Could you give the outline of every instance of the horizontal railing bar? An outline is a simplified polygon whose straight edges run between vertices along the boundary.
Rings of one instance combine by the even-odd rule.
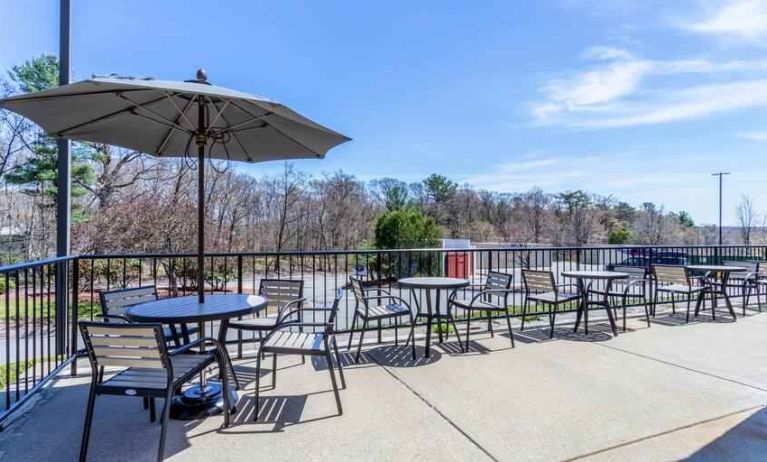
[[[0,266],[0,274],[18,271],[20,270],[49,265],[57,263],[72,261],[81,257],[74,255],[69,256],[59,257],[54,257],[46,259],[3,266]]]

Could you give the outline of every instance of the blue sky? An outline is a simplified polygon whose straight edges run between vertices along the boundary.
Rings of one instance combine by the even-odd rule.
[[[297,162],[300,168],[315,174],[341,169],[366,180],[387,175],[414,182],[435,171],[482,188],[516,193],[537,185],[550,192],[581,188],[598,194],[611,194],[635,204],[651,200],[671,210],[688,210],[701,223],[717,221],[716,180],[708,174],[722,169],[733,173],[725,179],[725,223],[735,224],[735,205],[743,193],[753,196],[757,210],[767,212],[766,162],[767,136],[767,0],[663,0],[435,1],[259,1],[135,0],[129,1],[73,0],[73,79],[108,73],[169,79],[191,78],[198,67],[206,67],[211,82],[275,99],[355,139],[331,152],[325,160]],[[4,0],[0,12],[0,69],[58,49],[58,0]],[[241,167],[256,175],[277,170],[280,164],[266,163]]]

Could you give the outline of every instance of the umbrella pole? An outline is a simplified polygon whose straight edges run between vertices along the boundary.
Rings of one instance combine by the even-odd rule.
[[[206,130],[205,125],[205,106],[204,99],[201,97],[198,104],[198,132],[197,136],[198,158],[198,233],[197,237],[198,245],[197,263],[198,271],[198,299],[201,304],[205,301],[204,286],[204,249],[205,245],[204,232],[205,210],[205,177],[204,172],[205,150],[207,139],[205,135]]]

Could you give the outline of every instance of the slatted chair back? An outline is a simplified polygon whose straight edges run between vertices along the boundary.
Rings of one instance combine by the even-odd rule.
[[[485,282],[484,289],[487,290],[506,290],[511,288],[512,280],[513,278],[511,274],[503,273],[495,271],[489,271]]]
[[[647,273],[646,268],[637,266],[627,266],[617,265],[613,267],[613,271],[618,272],[624,273],[628,274],[628,279],[633,281],[634,280],[642,280],[646,278]]]
[[[259,294],[267,299],[267,309],[274,309],[279,310],[286,304],[291,301],[303,298],[303,290],[304,280],[270,279],[261,279],[259,287]]]
[[[550,271],[522,269],[521,272],[525,289],[528,292],[532,291],[539,292],[543,291],[548,292],[556,292],[557,290],[554,273]]]
[[[105,316],[123,316],[126,310],[132,306],[142,303],[154,301],[158,299],[155,285],[134,288],[120,289],[109,291],[100,291],[100,298],[102,313]]]
[[[367,306],[367,302],[365,298],[365,292],[362,284],[362,280],[358,278],[354,277],[349,277],[352,290],[356,300],[357,306],[361,305],[366,308]]]
[[[688,276],[688,273],[685,267],[677,265],[653,265],[652,270],[655,281],[659,284],[674,284],[689,285],[690,283]]]
[[[758,261],[747,261],[729,260],[725,260],[721,263],[725,266],[732,266],[744,268],[746,269],[747,273],[759,273],[759,268],[760,266]],[[739,273],[745,275],[746,273]]]
[[[154,369],[170,369],[162,328],[161,324],[130,324],[87,322],[80,322],[79,326],[88,356],[94,371],[102,367],[111,367]],[[173,378],[170,371],[169,378]]]

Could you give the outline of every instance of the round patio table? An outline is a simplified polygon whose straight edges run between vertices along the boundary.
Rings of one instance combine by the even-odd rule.
[[[139,304],[126,309],[125,317],[134,322],[170,324],[198,323],[200,336],[204,336],[204,322],[220,321],[218,339],[224,345],[229,319],[259,311],[267,306],[267,300],[262,296],[238,294],[212,294],[206,295],[204,303],[200,303],[197,295],[163,299]],[[200,376],[200,382],[194,385],[175,397],[171,404],[170,417],[179,420],[194,420],[223,412],[223,397],[221,384],[207,381],[203,372]],[[230,402],[236,403],[236,392],[230,389],[232,394]],[[200,347],[204,351],[204,344]]]
[[[471,283],[468,279],[442,277],[412,277],[401,279],[397,282],[401,287],[410,288],[416,305],[417,311],[416,318],[424,316],[427,318],[427,326],[425,348],[425,357],[430,357],[430,348],[432,324],[434,319],[447,318],[455,327],[455,322],[448,308],[446,314],[441,314],[439,310],[442,291],[455,289],[465,287]],[[421,290],[425,292],[426,304],[425,302],[426,314],[422,313],[419,299],[416,295],[415,290]],[[442,329],[439,329],[439,342],[443,341]],[[436,304],[432,305],[432,291],[434,291]],[[459,335],[456,328],[456,336]]]
[[[720,275],[719,278],[720,283],[718,288],[708,280],[704,280],[706,286],[706,290],[701,292],[697,301],[695,311],[695,316],[699,315],[698,314],[706,292],[712,295],[712,318],[716,320],[716,302],[717,298],[713,295],[722,295],[729,312],[733,319],[736,320],[736,315],[726,289],[731,272],[746,272],[747,268],[735,266],[723,265],[686,265],[685,268],[689,271],[704,273],[716,273]]]
[[[586,270],[572,270],[561,272],[563,277],[575,279],[578,290],[581,295],[581,302],[578,309],[574,330],[576,333],[582,318],[584,322],[584,332],[588,335],[588,309],[589,305],[595,305],[604,307],[608,317],[614,337],[618,335],[617,327],[615,321],[609,302],[609,298],[608,294],[614,280],[625,279],[629,277],[628,273],[612,271]],[[587,281],[605,281],[605,288],[602,300],[589,300],[589,292],[590,282],[587,286]]]

